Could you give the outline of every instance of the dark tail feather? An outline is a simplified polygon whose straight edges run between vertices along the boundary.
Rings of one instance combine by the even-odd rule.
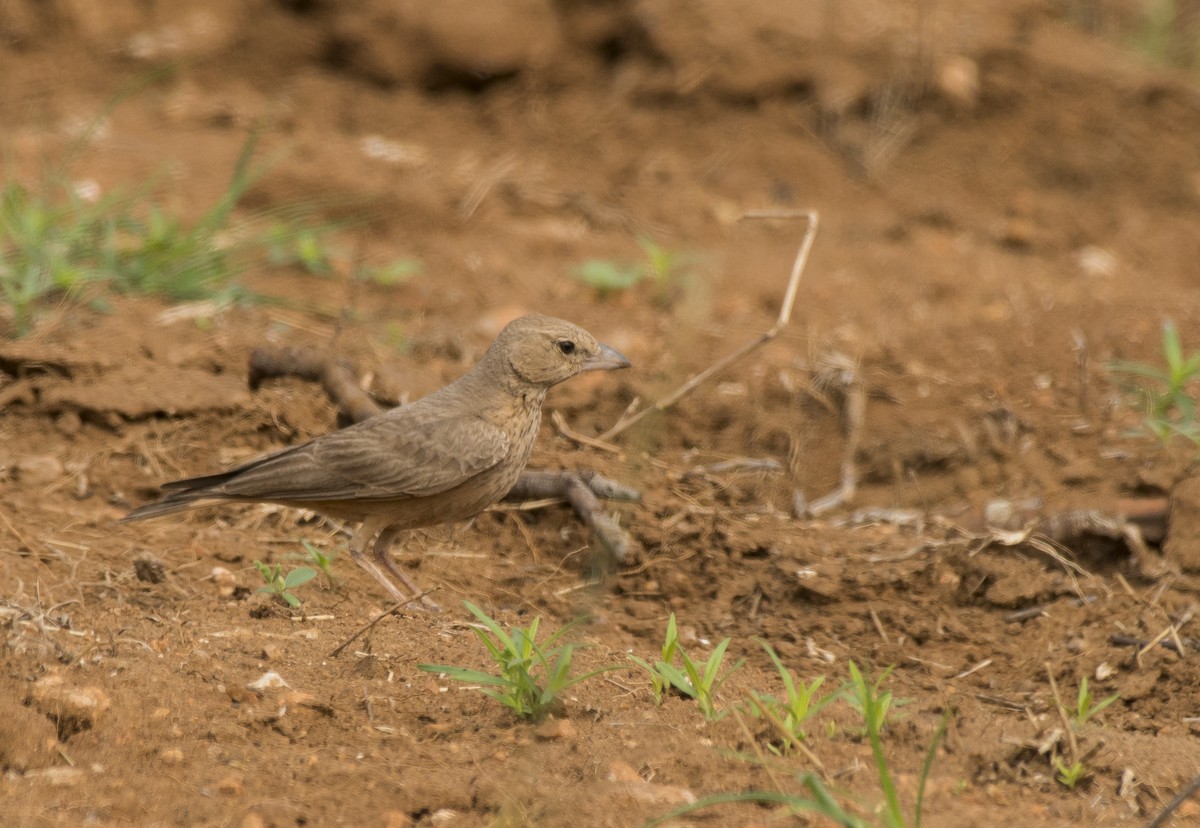
[[[227,471],[163,483],[160,487],[167,494],[161,499],[133,510],[118,522],[129,522],[174,513],[202,505],[206,502],[240,500],[238,496],[215,491],[241,474],[304,446],[288,447],[254,459]]]
[[[224,499],[219,495],[215,495],[203,488],[174,492],[155,502],[138,507],[118,521],[122,523],[151,518],[183,511],[201,505],[206,501],[210,501]],[[181,483],[189,481],[177,481]]]

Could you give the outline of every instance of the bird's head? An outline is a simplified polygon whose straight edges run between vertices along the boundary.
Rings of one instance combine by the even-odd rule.
[[[560,319],[538,315],[527,315],[514,320],[503,329],[489,350],[488,357],[494,357],[522,382],[547,388],[585,371],[596,370],[612,370],[630,367],[630,361],[616,350],[599,342],[590,334],[578,326]]]

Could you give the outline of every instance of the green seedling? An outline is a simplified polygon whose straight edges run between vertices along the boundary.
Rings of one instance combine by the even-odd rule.
[[[623,291],[636,285],[643,277],[643,272],[639,266],[592,258],[571,271],[572,276],[578,280],[593,287],[602,298]]]
[[[309,567],[297,567],[284,574],[280,565],[271,566],[256,560],[254,564],[264,579],[265,585],[259,588],[257,592],[272,594],[292,608],[297,608],[301,607],[301,602],[291,591],[315,578],[317,574],[316,570]]]
[[[798,743],[806,739],[807,735],[803,728],[806,721],[820,710],[844,695],[844,690],[838,690],[818,697],[818,692],[825,680],[825,676],[819,676],[810,682],[797,681],[770,645],[760,639],[756,639],[773,661],[784,687],[784,696],[782,700],[751,690],[748,701],[751,714],[769,720],[781,736],[784,750],[790,750]],[[779,749],[772,745],[769,749],[778,753]]]
[[[515,627],[506,633],[498,623],[472,603],[464,601],[464,605],[481,623],[472,628],[499,670],[499,675],[451,665],[421,664],[418,669],[429,672],[442,673],[452,680],[480,685],[483,693],[515,711],[520,716],[535,720],[541,719],[558,705],[565,690],[600,673],[617,668],[604,667],[579,676],[571,676],[571,663],[574,652],[585,645],[573,643],[552,646],[583,619],[579,619],[561,628],[540,644],[536,641],[541,618],[536,616],[527,629]]]
[[[903,813],[883,748],[883,733],[892,704],[893,696],[890,690],[884,690],[882,686],[894,668],[888,668],[872,683],[852,660],[848,664],[851,678],[847,690],[849,701],[864,721],[867,737],[871,747],[882,791],[885,797],[885,822],[889,825],[903,826],[904,822]],[[923,783],[918,796],[916,823],[920,822],[920,806],[924,788]]]
[[[744,664],[745,659],[741,659],[722,676],[720,670],[731,639],[725,639],[716,646],[705,662],[695,662],[679,645],[676,618],[673,612],[669,617],[661,658],[652,665],[639,657],[629,655],[630,660],[649,674],[656,704],[660,704],[667,689],[672,688],[681,694],[696,701],[706,719],[713,722],[723,717],[725,713],[716,709],[716,694],[721,685]],[[679,657],[683,669],[674,665],[675,656]]]
[[[629,659],[642,669],[649,675],[654,700],[656,705],[661,705],[666,691],[671,685],[669,677],[658,668],[657,664],[672,664],[679,645],[676,618],[673,612],[669,617],[661,653],[661,659],[654,665],[634,655],[628,655]]]
[[[1165,321],[1162,328],[1163,367],[1137,362],[1112,362],[1108,368],[1114,373],[1125,375],[1131,379],[1141,398],[1146,413],[1143,422],[1143,428],[1165,445],[1177,434],[1200,444],[1200,425],[1197,421],[1195,402],[1190,392],[1191,385],[1200,378],[1200,351],[1185,356],[1178,330],[1172,321]]]
[[[588,260],[573,270],[571,275],[578,280],[593,287],[602,298],[634,287],[646,279],[654,284],[660,299],[666,296],[667,291],[680,277],[687,260],[687,255],[658,244],[647,236],[637,238],[644,255],[644,261],[635,263],[596,259]]]
[[[148,180],[133,188],[118,188],[100,196],[93,187],[75,185],[64,172],[49,171],[36,188],[12,181],[0,187],[0,300],[7,308],[13,333],[21,337],[31,330],[38,308],[52,301],[86,298],[94,303],[96,291],[113,290],[127,294],[156,295],[177,301],[210,300],[218,305],[260,299],[234,282],[243,272],[259,263],[294,264],[321,275],[333,272],[333,258],[326,240],[335,228],[331,225],[309,226],[303,223],[312,209],[294,204],[235,221],[234,211],[246,193],[273,165],[274,159],[253,163],[257,140],[253,134],[245,143],[224,192],[194,221],[183,221],[177,208],[157,195],[162,181]],[[398,284],[421,267],[413,260],[399,260],[383,267],[362,269],[361,277],[383,285]]]
[[[679,654],[683,667],[682,671],[670,664],[660,663],[657,668],[668,677],[672,686],[684,694],[695,699],[704,717],[709,721],[716,721],[723,717],[727,711],[718,711],[716,704],[716,695],[721,685],[735,672],[743,666],[745,659],[740,659],[723,675],[719,675],[723,660],[731,639],[727,637],[716,646],[705,662],[695,662],[680,648]]]
[[[873,811],[878,817],[876,821],[870,821],[846,810],[817,774],[804,773],[797,776],[803,793],[790,793],[779,791],[756,791],[721,794],[707,797],[650,821],[646,826],[655,826],[700,809],[720,804],[747,802],[782,805],[795,813],[809,813],[821,815],[841,828],[869,828],[876,825],[886,828],[920,828],[926,784],[939,746],[944,738],[951,713],[948,709],[943,715],[926,752],[918,782],[918,788],[911,822],[907,820],[901,805],[883,749],[883,733],[888,714],[893,705],[891,692],[882,687],[891,672],[890,668],[873,682],[850,661],[850,680],[843,689],[843,696],[862,717],[867,737],[871,744],[881,792],[884,798],[884,804]]]
[[[1081,679],[1074,711],[1069,711],[1071,720],[1076,729],[1080,729],[1095,715],[1111,705],[1119,699],[1119,694],[1112,694],[1097,702],[1094,698],[1089,687],[1088,679],[1085,675]]]
[[[388,264],[377,267],[364,267],[359,269],[358,274],[360,278],[383,287],[392,287],[402,284],[412,277],[421,273],[424,265],[417,259],[398,259]]]
[[[332,572],[332,564],[337,555],[337,550],[333,550],[326,554],[308,541],[302,540],[301,542],[307,554],[307,559],[316,566],[325,577],[328,585],[332,588],[336,585],[337,581]]]
[[[1072,790],[1089,775],[1082,761],[1077,761],[1068,766],[1061,758],[1054,757],[1053,764],[1057,773],[1056,780],[1068,790]]]
[[[325,231],[321,228],[294,228],[285,222],[276,222],[267,230],[267,259],[273,266],[298,266],[312,274],[322,276],[330,275],[333,271],[332,258],[325,242]]]
[[[645,262],[641,268],[643,276],[652,280],[656,286],[661,290],[668,287],[679,278],[689,257],[680,251],[670,249],[660,245],[647,236],[638,237],[638,243],[645,256]]]

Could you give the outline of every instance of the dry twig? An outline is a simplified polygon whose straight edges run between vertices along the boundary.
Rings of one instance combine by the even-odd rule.
[[[743,220],[770,219],[804,219],[807,224],[806,230],[792,268],[776,322],[763,334],[694,375],[672,392],[651,405],[634,412],[627,412],[621,419],[598,438],[601,442],[608,442],[652,413],[665,410],[714,376],[776,337],[790,321],[799,283],[807,262],[815,237],[818,226],[819,216],[816,210],[784,211],[748,211],[739,218]]]

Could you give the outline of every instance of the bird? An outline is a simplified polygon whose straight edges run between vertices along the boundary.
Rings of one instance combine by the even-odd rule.
[[[264,502],[305,509],[358,525],[349,542],[350,557],[403,606],[423,596],[415,583],[393,560],[389,551],[400,534],[408,530],[464,520],[502,499],[516,482],[529,460],[540,424],[543,403],[549,388],[586,371],[627,369],[632,363],[614,348],[601,343],[580,326],[557,318],[531,313],[507,323],[473,369],[440,390],[350,426],[259,457],[225,471],[164,483],[162,498],[130,511],[122,523],[167,515],[203,505]],[[393,577],[409,591],[400,590]]]

